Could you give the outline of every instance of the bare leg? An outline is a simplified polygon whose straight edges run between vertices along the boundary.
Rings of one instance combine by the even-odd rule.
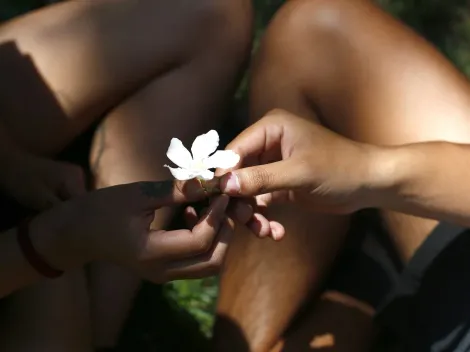
[[[429,140],[470,141],[470,123],[467,112],[470,105],[469,87],[466,79],[429,45],[412,32],[366,0],[298,0],[287,3],[273,21],[265,37],[254,69],[252,85],[252,101],[255,119],[271,108],[283,108],[310,118],[317,119],[326,126],[353,139],[379,144],[390,145]],[[299,284],[297,273],[302,270],[305,274],[303,285],[307,287],[313,272],[318,278],[319,266],[312,265],[313,259],[303,258],[301,254],[307,251],[293,252],[293,247],[282,244],[275,253],[267,247],[258,248],[240,236],[232,252],[223,282],[219,311],[238,325],[251,350],[267,350],[287,327],[292,311],[296,310],[302,297],[298,292],[308,291]],[[383,216],[391,237],[405,263],[434,227],[436,222],[383,211]],[[336,350],[364,350],[368,340],[361,339],[355,347],[354,341],[337,339],[360,334],[371,334],[370,326],[360,317],[335,310],[323,310],[317,305],[325,319],[305,320],[305,326],[310,326],[312,335],[335,322],[347,322],[349,334],[336,336]],[[338,221],[312,215],[304,227],[312,228],[311,233],[300,236],[295,232],[289,233],[287,237],[299,242],[298,247],[307,248],[306,236],[321,236],[317,229],[327,228],[323,236],[312,242],[311,256],[317,253],[334,253],[334,240],[340,232],[332,232],[326,224]],[[229,338],[224,338],[224,329],[216,330],[219,346],[232,343]],[[232,289],[250,282],[255,285],[244,291]],[[275,275],[286,279],[276,281],[271,272],[273,267],[283,271]],[[302,258],[302,267],[294,265],[287,258]],[[298,338],[295,332],[290,332],[286,338]],[[285,292],[297,291],[297,296]]]
[[[101,1],[71,1],[52,6],[0,26],[0,44],[4,54],[0,63],[2,73],[1,92],[2,119],[16,138],[35,152],[49,154],[59,151],[91,123],[156,78],[187,62],[189,58],[210,44],[220,32],[214,29],[227,28],[229,13],[214,1],[206,0],[194,2],[190,0],[156,1],[105,0]],[[205,38],[210,27],[212,39]],[[239,0],[230,0],[227,4],[233,4]],[[243,42],[241,38],[236,37],[232,40]]]
[[[2,74],[0,108],[2,112],[2,121],[16,140],[35,153],[50,155],[58,152],[93,122],[109,111],[113,111],[109,120],[113,129],[122,125],[124,116],[136,124],[126,126],[126,130],[144,134],[128,139],[127,157],[136,152],[139,158],[152,146],[144,143],[146,150],[135,149],[134,140],[151,139],[152,144],[156,135],[167,143],[170,137],[183,134],[196,133],[190,128],[206,128],[216,120],[216,107],[221,107],[234,82],[236,72],[248,50],[251,8],[249,1],[233,0],[223,2],[208,0],[151,1],[108,0],[69,2],[53,6],[6,24],[0,27],[0,70]],[[76,297],[65,288],[67,305],[61,303],[57,309],[68,315],[81,318],[63,320],[60,332],[65,337],[46,335],[53,340],[43,340],[41,347],[48,351],[54,348],[67,351],[89,343],[88,311],[76,303]],[[156,168],[164,162],[147,154],[144,159],[136,158],[137,167],[126,157],[110,162],[120,168],[125,159],[128,166],[137,168],[129,172],[111,171],[108,175],[120,175],[111,181],[101,174],[101,170],[108,170],[108,161],[101,163],[97,176],[101,185],[147,178],[152,179],[169,176],[149,173],[148,166]],[[49,307],[60,300],[45,299],[50,295],[37,296],[32,293],[19,296],[11,302],[10,311],[20,314],[24,306],[36,305]],[[20,323],[10,326],[22,334],[24,343],[37,327],[34,323],[56,328],[56,322],[43,316],[38,308],[38,318],[29,317],[32,331],[26,331]],[[182,126],[177,130],[167,128],[164,134],[148,130],[177,118]],[[71,332],[80,330],[84,335],[83,345],[67,338]],[[128,307],[123,303],[122,320],[110,329],[115,331],[121,324]],[[69,287],[76,287],[83,282],[75,277],[70,280]],[[55,290],[57,286],[46,283],[44,290]],[[33,341],[27,350],[32,351],[39,346]],[[165,149],[161,149],[156,152],[160,159]],[[153,107],[153,96],[160,107]],[[137,100],[144,105],[136,110]],[[17,351],[14,346],[15,340],[11,339],[12,350]],[[117,139],[113,132],[106,135]],[[214,63],[219,61],[223,63],[220,67]],[[57,341],[65,342],[60,347]],[[164,91],[165,98],[159,96]]]
[[[221,280],[221,290],[218,305],[218,320],[215,327],[215,343],[217,351],[266,351],[275,345],[301,306],[318,290],[340,247],[347,229],[348,219],[312,214],[301,209],[290,207],[280,207],[270,212],[269,217],[282,221],[286,227],[287,235],[281,243],[277,243],[256,239],[244,229],[238,229],[228,255],[226,268]]]

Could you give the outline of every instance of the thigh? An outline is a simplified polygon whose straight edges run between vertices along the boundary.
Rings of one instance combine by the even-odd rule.
[[[212,23],[217,6],[210,6],[209,1],[178,0],[174,1],[150,0],[135,1],[127,0],[108,0],[104,1],[70,1],[50,6],[4,24],[0,28],[0,70],[2,77],[0,84],[0,108],[2,121],[19,142],[38,153],[56,153],[93,121],[156,76],[186,60],[190,54],[205,42],[198,32]]]
[[[271,72],[288,67],[288,78],[284,85],[289,86],[295,82],[301,91],[303,100],[308,102],[324,125],[352,139],[380,145],[394,145],[433,140],[442,140],[464,143],[470,142],[470,122],[468,110],[470,106],[470,88],[466,78],[460,73],[431,45],[368,0],[304,1],[291,1],[278,14],[268,32],[265,46],[261,49],[263,54],[272,58]],[[389,212],[383,212],[384,219],[403,260],[407,261],[435,226],[435,222]],[[271,74],[271,81],[278,78]],[[263,89],[260,85],[255,89]]]

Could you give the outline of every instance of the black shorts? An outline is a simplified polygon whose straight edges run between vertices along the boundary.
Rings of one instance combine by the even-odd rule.
[[[470,230],[441,222],[428,237],[405,267],[401,266],[375,213],[365,211],[354,220],[345,250],[339,259],[326,288],[348,294],[375,307],[377,311],[376,319],[381,329],[378,351],[446,352],[470,351]]]

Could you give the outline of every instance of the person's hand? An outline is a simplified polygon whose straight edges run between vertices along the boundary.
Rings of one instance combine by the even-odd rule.
[[[224,194],[215,198],[204,215],[197,219],[193,208],[189,208],[186,214],[192,214],[194,225],[191,230],[164,231],[150,229],[155,210],[165,206],[198,201],[208,196],[195,179],[184,183],[168,181],[158,182],[143,182],[101,189],[74,200],[62,204],[35,218],[31,224],[30,231],[36,250],[42,254],[51,265],[62,270],[75,267],[93,261],[103,261],[115,263],[136,270],[141,276],[154,282],[160,283],[175,279],[198,278],[214,274],[221,266],[234,225],[225,215],[229,197]]]
[[[257,205],[264,208],[273,202],[294,202],[310,208],[316,211],[334,213],[350,213],[371,205],[374,195],[373,188],[380,184],[382,175],[386,174],[385,170],[373,163],[376,147],[355,142],[345,138],[315,123],[281,110],[277,110],[270,113],[240,134],[226,147],[241,155],[241,160],[236,169],[222,176],[220,188],[225,194],[235,197],[247,197],[256,196]]]
[[[83,194],[85,191],[85,182],[83,172],[79,166],[32,155],[24,152],[18,152],[2,158],[2,168],[0,172],[0,189],[7,195],[24,207],[34,210],[42,210],[47,209],[61,202]]]

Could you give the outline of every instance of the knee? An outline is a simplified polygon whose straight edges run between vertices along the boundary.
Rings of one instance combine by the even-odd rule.
[[[341,54],[341,45],[348,45],[348,36],[353,36],[352,29],[354,23],[368,4],[366,0],[351,1],[347,0],[293,0],[287,2],[278,12],[269,27],[263,40],[261,54],[264,58],[279,58],[293,62],[300,66],[303,60],[311,67],[326,57],[325,63],[330,62],[332,58]],[[315,54],[315,62],[310,61]],[[269,55],[262,55],[269,52]]]
[[[195,51],[193,54],[202,54],[206,56],[214,55],[220,58],[222,56],[227,58],[227,60],[234,61],[238,58],[244,58],[249,52],[251,47],[252,35],[253,10],[251,0],[227,0],[225,1],[215,0],[192,1],[190,5],[194,7],[191,18],[192,23],[191,28],[197,31],[198,40],[194,47]]]
[[[276,28],[275,30],[290,36],[295,35],[302,37],[306,35],[310,37],[315,34],[338,34],[342,32],[346,34],[345,30],[357,16],[368,4],[368,0],[358,0],[354,1],[348,0],[290,0],[279,10],[274,19],[271,26]]]

